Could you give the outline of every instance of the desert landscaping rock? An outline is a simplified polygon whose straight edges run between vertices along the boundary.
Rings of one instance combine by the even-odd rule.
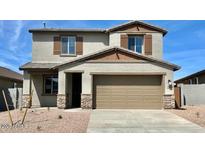
[[[167,110],[183,118],[188,120],[201,126],[205,128],[205,106],[203,105],[199,106],[188,106],[184,107],[181,109],[177,109]]]
[[[11,125],[9,121],[8,113],[6,112],[1,112],[0,115],[0,133],[53,133],[85,133],[87,128],[90,115],[90,111],[88,110],[78,110],[70,112],[68,111],[70,110],[62,110],[55,108],[50,108],[50,111],[46,108],[41,108],[37,109],[29,109],[25,120],[24,125],[21,125],[21,121],[24,112],[19,110],[15,110],[11,111],[12,117],[15,124],[12,128]],[[58,119],[60,114],[62,118]]]

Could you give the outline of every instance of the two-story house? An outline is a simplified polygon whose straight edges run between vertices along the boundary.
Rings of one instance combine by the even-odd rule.
[[[57,29],[53,28],[31,29],[29,31],[32,35],[32,61],[19,68],[24,71],[23,90],[23,102],[28,106],[40,107],[55,106],[59,108],[72,108],[77,107],[93,109],[144,109],[154,109],[171,108],[175,105],[174,101],[173,80],[173,72],[181,68],[180,67],[162,60],[163,54],[163,37],[167,34],[167,30],[139,21],[133,21],[107,29]],[[29,104],[30,95],[32,95],[32,104]]]

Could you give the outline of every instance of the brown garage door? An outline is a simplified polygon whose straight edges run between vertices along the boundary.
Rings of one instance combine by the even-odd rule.
[[[94,81],[93,93],[94,95],[94,108],[103,109],[162,109],[162,76],[156,75],[128,75],[94,75],[93,79]]]

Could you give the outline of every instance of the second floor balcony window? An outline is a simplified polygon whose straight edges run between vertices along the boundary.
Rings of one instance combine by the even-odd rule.
[[[61,38],[62,46],[62,53],[60,54],[67,55],[75,55],[75,46],[76,40],[75,36],[64,36]]]
[[[142,53],[143,49],[143,40],[144,40],[143,36],[129,36],[128,39],[128,49],[131,50],[135,51],[139,53]]]

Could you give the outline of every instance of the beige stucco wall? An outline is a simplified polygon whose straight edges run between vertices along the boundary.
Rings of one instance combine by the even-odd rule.
[[[39,74],[40,75],[31,75],[32,80],[31,81],[31,89],[33,90],[32,103],[32,107],[55,107],[56,105],[56,103],[57,97],[52,95],[44,95],[43,92],[43,76]]]
[[[64,74],[66,75],[66,85],[65,90],[66,88],[66,94],[68,98],[68,103],[69,101],[68,107],[71,107],[72,105],[72,75],[73,74],[69,73]]]
[[[30,74],[26,71],[24,71],[23,74],[23,94],[30,94]]]
[[[30,74],[26,71],[24,71],[23,89],[23,94],[30,94],[30,91],[33,91],[32,100],[32,107],[45,107],[49,106],[51,107],[56,106],[56,103],[57,97],[55,96],[44,95],[43,92],[43,76],[42,74],[38,74],[34,75],[35,74]]]
[[[59,35],[59,34],[52,33],[54,34],[48,33],[33,33],[33,35],[32,40],[33,38],[32,47],[32,62],[50,62],[57,63],[69,60],[72,59],[77,57],[75,56],[66,56],[53,55],[53,37]],[[78,36],[82,36],[83,38],[83,54],[88,54],[102,49],[108,46],[109,42],[109,38],[108,34],[100,33],[77,33]],[[69,35],[77,35],[73,33],[72,33]]]
[[[77,71],[84,71],[82,75],[82,93],[85,94],[91,94],[92,92],[92,76],[90,73],[102,72],[119,73],[117,72],[126,73],[159,73],[161,72],[166,73],[165,78],[165,94],[172,94],[174,93],[173,89],[169,89],[168,86],[168,80],[174,81],[173,80],[173,71],[170,69],[166,68],[150,63],[83,63],[70,67],[68,67],[64,66],[59,69],[59,74],[63,74],[64,72]],[[65,89],[60,89],[58,90],[62,93],[65,92]]]
[[[77,57],[75,56],[67,56],[53,55],[53,37],[58,35],[60,34],[54,33],[33,33],[32,38],[33,39],[32,46],[32,62],[49,62],[58,63],[69,60]],[[83,38],[83,54],[87,54],[101,50],[109,46],[120,46],[120,35],[123,33],[115,32],[113,33],[108,34],[102,33],[77,33],[78,36],[82,36]],[[163,45],[163,37],[161,33],[155,33],[157,32],[153,33],[146,33],[148,34],[152,34],[152,44],[153,54],[152,56],[156,58],[162,59],[163,53],[162,55]],[[72,33],[69,35],[77,35],[73,33]]]
[[[159,58],[157,59],[162,59],[163,57],[163,35],[160,33],[156,33],[156,32],[154,33],[145,33],[147,34],[151,34],[152,36],[152,57]],[[113,32],[115,33],[111,33],[109,36],[109,41],[110,39],[109,44],[111,46],[120,46],[120,35],[124,33],[117,32]],[[143,50],[142,54],[144,54],[144,48],[143,46]]]
[[[68,94],[69,96],[69,102],[73,102],[71,100],[72,93],[71,88],[72,90],[72,85],[71,72],[83,72],[82,75],[82,94],[91,94],[92,92],[92,73],[102,72],[113,73],[128,73],[126,74],[133,73],[166,73],[165,78],[165,84],[164,88],[165,93],[163,94],[174,94],[174,93],[173,89],[169,89],[168,86],[168,80],[174,81],[173,80],[173,72],[171,69],[165,68],[155,64],[151,63],[147,62],[149,63],[84,63],[78,64],[71,66],[64,66],[60,68],[59,67],[59,72],[58,77],[59,75],[59,94]],[[56,100],[57,100],[56,96],[43,95],[43,78],[42,74],[36,75],[31,74],[31,89],[33,89],[33,99],[32,103],[33,107],[46,106],[56,106]],[[29,92],[29,82],[26,77],[24,80],[24,90],[23,88],[24,94],[25,94]],[[26,71],[24,76],[28,76],[27,72]]]

